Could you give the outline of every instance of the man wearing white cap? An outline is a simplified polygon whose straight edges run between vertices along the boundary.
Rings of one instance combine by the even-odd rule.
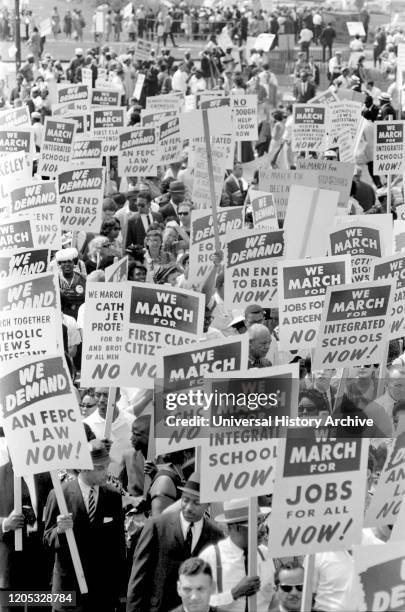
[[[248,576],[248,499],[243,499],[224,501],[224,513],[215,518],[216,522],[225,523],[228,529],[228,537],[220,541],[215,545],[208,546],[199,556],[211,566],[216,587],[216,591],[211,597],[210,605],[223,607],[227,612],[246,612],[248,604],[249,597],[256,594],[257,598],[257,612],[267,612],[274,594],[274,565],[265,546],[257,544],[257,576]],[[271,509],[259,508],[260,517],[265,516]]]
[[[85,292],[86,282],[84,277],[74,270],[74,263],[78,256],[78,251],[74,248],[67,248],[56,252],[55,259],[58,264],[59,270],[59,281],[61,294],[64,298],[64,307],[63,312],[68,315],[76,319],[79,306],[85,301]]]
[[[69,80],[73,83],[75,82],[76,73],[78,68],[84,64],[84,56],[82,48],[75,48],[75,57],[71,60],[68,68],[66,73]]]

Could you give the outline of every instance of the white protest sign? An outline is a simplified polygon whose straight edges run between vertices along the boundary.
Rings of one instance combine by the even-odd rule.
[[[82,67],[81,72],[81,79],[82,83],[88,87],[89,89],[92,88],[93,80],[93,71],[89,68]]]
[[[139,101],[141,96],[142,91],[146,75],[144,74],[138,74],[136,80],[133,92],[132,97]]]
[[[49,249],[34,248],[32,249],[21,250],[17,253],[8,255],[0,255],[0,279],[2,282],[6,279],[11,278],[42,273],[47,271],[50,254]]]
[[[327,148],[332,148],[338,146],[338,142],[339,134],[345,129],[349,128],[351,133],[352,141],[353,143],[356,137],[357,128],[361,118],[362,103],[351,100],[344,100],[328,104],[328,108],[330,115],[329,133],[327,145]]]
[[[125,256],[116,262],[109,266],[105,268],[105,282],[123,282],[128,280],[128,257]]]
[[[248,340],[246,335],[237,337],[216,339],[195,343],[188,347],[173,348],[167,347],[160,352],[158,359],[158,366],[155,390],[155,421],[154,434],[156,441],[156,452],[159,454],[187,448],[201,444],[201,437],[206,435],[205,422],[200,420],[203,413],[202,402],[191,405],[182,398],[188,398],[192,402],[197,390],[204,389],[206,376],[210,374],[229,373],[247,368],[248,360]],[[175,419],[181,419],[180,423]]]
[[[355,580],[354,591],[351,598],[355,609],[361,612],[382,612],[387,611],[391,612],[404,610],[405,602],[405,561],[404,542],[394,542],[390,541],[381,546],[372,545],[354,546],[354,558]]]
[[[405,170],[405,125],[404,121],[381,121],[374,123],[374,153],[373,166],[375,175],[382,175],[403,174]]]
[[[391,278],[396,280],[396,287],[394,297],[393,309],[390,318],[390,332],[389,339],[402,338],[405,334],[405,313],[404,309],[405,287],[405,256],[395,255],[389,257],[374,261],[372,265],[371,280],[379,280],[383,278]]]
[[[305,104],[294,104],[293,109],[292,144],[294,151],[320,151],[325,150],[327,133],[329,130],[329,123],[328,106],[319,104],[315,105],[307,103]]]
[[[24,151],[20,151],[0,156],[0,214],[9,210],[10,200],[10,190],[17,185],[30,182],[32,179],[32,172],[27,163],[27,157]]]
[[[392,241],[393,239],[393,252],[402,252],[405,248],[405,220],[395,220],[394,223]]]
[[[172,110],[166,111],[160,111],[141,109],[141,127],[158,127],[162,121],[170,119],[175,118],[177,115],[176,111]]]
[[[301,429],[292,427],[279,442],[274,489],[277,493],[273,498],[269,527],[269,547],[274,557],[284,557],[292,555],[312,554],[323,551],[345,550],[355,543],[360,543],[366,490],[366,474],[368,451],[368,445],[363,439],[336,439],[321,435],[313,425]]]
[[[84,230],[88,232],[98,232],[101,225],[102,212],[100,203],[102,202],[104,191],[105,168],[78,168],[72,171],[64,172],[58,174],[58,183],[59,199],[61,210],[61,228],[65,230]]]
[[[7,129],[16,128],[20,128],[24,127],[31,128],[31,123],[30,114],[27,106],[23,104],[23,106],[0,111],[0,126]]]
[[[354,146],[352,138],[352,133],[350,128],[346,128],[340,132],[337,138],[337,143],[339,150],[339,158],[340,162],[345,162],[354,163],[355,160],[354,155]]]
[[[335,191],[292,185],[290,191],[284,227],[286,248],[285,253],[286,259],[295,259],[305,257],[314,257],[326,255],[328,244],[328,237],[326,229],[331,225],[337,209],[339,194]]]
[[[317,187],[318,183],[315,173],[310,174],[299,169],[295,170],[289,170],[273,169],[269,166],[259,169],[259,189],[264,192],[272,193],[276,207],[278,219],[284,219],[286,214],[290,189],[292,185],[305,185],[309,187]],[[257,160],[254,161],[256,166]]]
[[[132,15],[133,11],[133,6],[132,2],[129,2],[127,5],[126,4],[122,10],[122,14],[124,19],[128,19]]]
[[[19,215],[14,215],[9,217],[0,219],[0,252],[2,255],[8,252],[14,253],[19,250],[26,249],[36,248],[41,246],[39,242],[39,233],[37,232],[37,228],[33,221],[28,217],[22,217]]]
[[[392,441],[377,486],[366,513],[365,520],[365,526],[369,527],[389,525],[395,523],[401,509],[405,494],[405,431]]]
[[[203,112],[206,112],[209,126],[209,132],[212,137],[225,136],[234,135],[234,125],[232,120],[230,107],[226,106],[212,108],[204,111],[198,110],[180,114],[180,131],[182,140],[189,140],[193,138],[204,138]]]
[[[217,36],[217,42],[219,47],[224,51],[228,49],[232,49],[234,45],[228,30],[227,27],[224,27],[221,32]]]
[[[405,43],[403,42],[399,42],[397,46],[397,66],[403,71],[405,71]]]
[[[338,209],[342,210],[347,208],[354,170],[354,164],[340,161],[307,159],[299,159],[297,162],[297,168],[309,173],[313,173],[316,178],[317,182],[316,186],[320,188],[339,192],[338,205]],[[310,176],[308,183],[313,179]]]
[[[52,307],[60,310],[60,292],[56,277],[52,271],[39,274],[9,278],[6,282],[2,282],[0,290],[0,312],[9,311],[22,310],[32,311],[39,308],[48,307]]]
[[[39,29],[41,38],[44,37],[51,35],[52,31],[52,25],[50,17],[45,19],[40,22],[40,24]]]
[[[104,107],[109,106],[116,107],[120,105],[120,101],[121,95],[119,91],[115,89],[103,88],[98,88],[96,89],[92,89],[90,96],[90,104],[93,106],[102,106]]]
[[[225,307],[230,309],[234,308],[243,309],[252,304],[259,304],[264,307],[277,307],[277,262],[284,257],[284,234],[282,230],[270,231],[259,229],[234,231],[227,233],[224,259],[225,269],[225,280],[224,297]]]
[[[87,111],[89,108],[90,95],[89,94],[89,87],[85,84],[57,84],[57,103],[68,103],[72,102],[74,105],[74,110],[81,111]]]
[[[155,128],[135,128],[128,130],[128,128],[122,128],[119,137],[118,166],[118,172],[120,176],[133,177],[157,176],[157,137]]]
[[[71,166],[84,167],[92,166],[93,167],[102,165],[102,158],[104,141],[100,139],[97,139],[80,134],[75,137],[73,144],[73,149],[71,161]]]
[[[181,160],[182,152],[182,143],[180,138],[179,123],[179,117],[175,117],[170,119],[162,121],[158,127],[157,131],[158,135],[159,145],[157,153],[157,164],[165,166],[169,164],[177,162]]]
[[[153,46],[153,42],[145,40],[138,38],[135,44],[134,56],[134,60],[139,60],[146,61],[150,59]]]
[[[20,360],[18,366],[13,362],[3,366],[0,389],[0,412],[15,475],[20,476],[61,469],[92,469],[93,465],[79,407],[65,360],[61,357],[28,357]]]
[[[253,224],[255,229],[264,227],[270,230],[278,230],[277,212],[274,203],[274,199],[272,194],[256,190],[249,190],[249,198],[252,210]]]
[[[272,44],[275,37],[275,35],[274,34],[266,33],[262,33],[257,36],[257,37],[254,43],[254,49],[259,50],[261,50],[267,53],[270,49]]]
[[[312,365],[315,370],[327,368],[342,368],[383,362],[384,352],[389,332],[389,326],[395,290],[395,282],[391,279],[384,280],[343,285],[338,287],[328,287],[317,339],[317,344]]]
[[[37,236],[38,242],[38,246],[47,247],[53,250],[60,250],[62,241],[61,235],[60,206],[58,200],[57,186],[55,181],[38,181],[13,189],[10,193],[10,210],[12,214],[18,215],[22,215],[30,219],[33,230]]]
[[[212,258],[215,251],[215,247],[214,230],[212,213],[201,210],[193,210],[191,213],[191,231],[190,256],[189,277],[193,284],[200,287],[203,283],[209,271],[212,267]],[[233,230],[241,230],[243,226],[242,217],[242,207],[228,207],[226,208],[220,208],[217,216],[218,230],[221,249],[224,249],[227,235]]]
[[[102,140],[102,154],[105,156],[117,155],[119,147],[119,142],[118,138],[122,128],[125,126],[125,109],[122,107],[115,108],[111,107],[101,108],[92,108],[92,117],[93,135]]]
[[[405,204],[403,204],[395,207],[395,211],[397,215],[397,220],[404,221],[405,221]]]
[[[178,112],[180,108],[181,99],[178,94],[173,93],[171,94],[163,94],[155,96],[150,96],[146,98],[146,111],[173,111]]]
[[[205,144],[198,144],[193,147],[192,162],[192,166],[194,170],[192,193],[191,197],[196,209],[212,209],[214,205],[211,198],[207,160],[207,152]],[[221,144],[215,144],[211,143],[211,153],[213,169],[213,176],[215,199],[215,205],[217,209],[220,202],[227,162],[226,147]]]
[[[232,169],[234,165],[235,153],[235,141],[233,135],[216,135],[211,133],[211,154],[214,149],[217,155],[222,159],[225,155],[225,165],[226,169]],[[195,159],[197,147],[199,151],[198,155],[200,158],[200,163],[202,163],[201,155],[206,157],[206,153],[205,140],[203,136],[199,137],[194,137],[190,139],[188,161],[188,167],[193,168],[195,164]],[[213,161],[214,169],[214,178],[219,185],[219,178],[215,179],[215,174],[220,174],[216,169]],[[207,175],[207,171],[205,169],[205,175]]]
[[[257,109],[258,103],[256,94],[250,94],[248,95],[232,95],[231,98],[232,118],[234,123],[235,137],[235,141],[256,141],[258,137],[258,116]]]
[[[0,362],[16,360],[23,356],[63,355],[62,321],[60,312],[55,308],[38,308],[32,313],[28,314],[24,311],[13,310],[13,312],[0,312],[0,327],[2,331],[0,335]]]
[[[365,38],[366,34],[364,28],[363,22],[361,21],[354,22],[350,21],[347,21],[346,24],[348,31],[349,35],[354,37],[354,36],[358,35]]]
[[[46,116],[44,126],[44,139],[42,144],[38,166],[38,176],[55,177],[61,169],[71,161],[72,146],[76,129],[76,122],[71,120],[61,119],[56,120]]]
[[[307,259],[304,263],[300,260],[278,262],[279,333],[279,345],[284,350],[296,350],[312,348],[316,345],[316,339],[322,312],[326,290],[327,286],[347,284],[351,282],[351,269],[350,256],[344,256],[327,257]]]
[[[309,104],[324,104],[327,106],[333,102],[339,101],[338,100],[338,98],[334,92],[329,89],[326,90],[326,91],[318,93],[315,97],[310,100],[309,99]]]

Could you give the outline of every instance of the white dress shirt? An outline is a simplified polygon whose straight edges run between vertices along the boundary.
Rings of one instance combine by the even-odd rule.
[[[78,477],[78,482],[82,495],[83,499],[87,512],[89,512],[89,498],[91,486],[85,483],[82,479],[80,473]],[[95,508],[97,508],[98,499],[99,493],[99,485],[93,485],[94,493],[95,504]]]
[[[192,532],[192,542],[191,551],[193,551],[201,535],[203,527],[203,519],[199,519],[201,520],[195,522],[191,528]],[[181,511],[180,514],[180,520],[182,532],[184,540],[186,540],[187,531],[188,531],[190,524],[188,521],[186,521]]]
[[[111,433],[110,438],[112,442],[110,453],[111,461],[109,465],[109,472],[115,476],[118,476],[123,466],[124,462],[123,453],[132,448],[130,440],[131,435],[132,423],[135,417],[127,412],[119,411],[118,417],[112,423]],[[102,419],[97,410],[83,420],[91,427],[97,438],[101,439],[104,437],[105,419]]]

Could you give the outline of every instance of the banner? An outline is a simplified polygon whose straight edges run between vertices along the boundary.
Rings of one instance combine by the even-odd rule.
[[[104,188],[105,168],[95,168],[78,169],[58,174],[58,182],[59,198],[61,209],[61,228],[64,230],[83,230],[87,232],[99,232],[101,224],[102,216],[101,203],[104,196]]]
[[[311,554],[326,551],[344,550],[361,541],[366,490],[366,475],[368,452],[368,443],[358,438],[347,439],[324,436],[313,425],[303,428],[291,427],[286,438],[282,438],[279,442],[274,489],[278,494],[273,496],[272,511],[269,524],[269,549],[274,557]]]
[[[284,350],[297,350],[313,348],[316,344],[316,338],[322,313],[327,286],[350,284],[351,280],[351,273],[350,256],[344,256],[327,257],[307,259],[304,263],[300,260],[278,262],[279,335],[279,346]]]
[[[274,202],[273,194],[251,189],[248,194],[250,203],[252,210],[253,224],[255,229],[262,228],[266,228],[270,230],[277,230],[278,228],[277,214]]]
[[[46,116],[44,126],[44,139],[42,144],[38,166],[38,176],[55,177],[61,169],[71,161],[72,146],[76,129],[76,122],[71,120],[55,119]]]
[[[337,287],[328,287],[326,295],[313,362],[313,369],[336,368],[343,368],[377,363],[381,363],[385,358],[385,348],[389,331],[389,316],[392,310],[395,285],[393,279],[344,285]]]
[[[0,111],[0,127],[8,129],[15,128],[23,128],[21,127],[31,128],[32,125],[29,111],[27,106],[23,104],[23,106]]]
[[[389,525],[395,524],[403,503],[405,492],[405,432],[402,432],[396,439],[392,440],[391,445],[388,449],[388,455],[386,459],[377,485],[366,513],[365,520],[365,527],[371,527]]]
[[[321,189],[325,189],[339,192],[338,208],[342,210],[347,210],[354,170],[354,164],[340,161],[321,160],[309,159],[297,159],[297,166],[298,170],[302,170],[313,174],[317,180],[317,184],[310,186],[315,186]]]
[[[73,149],[71,162],[71,166],[80,167],[86,167],[90,165],[93,167],[102,165],[103,148],[104,142],[100,139],[89,138],[87,135],[79,135],[81,136],[76,136],[73,145]]]
[[[133,177],[157,176],[157,140],[155,128],[138,128],[130,129],[124,128],[121,132],[119,136],[118,167],[118,173],[120,176]]]
[[[116,107],[120,105],[121,93],[115,89],[101,88],[92,89],[90,96],[90,102],[91,106],[109,106]]]
[[[374,174],[379,175],[405,174],[405,138],[404,121],[381,121],[374,123],[374,157],[373,162]]]
[[[232,308],[244,309],[251,304],[259,304],[264,307],[277,307],[277,263],[284,257],[284,233],[281,229],[276,231],[258,230],[231,231],[227,236],[224,260],[225,268],[225,277],[224,298],[225,308],[232,310]]]
[[[246,369],[248,362],[248,341],[246,336],[223,338],[194,344],[188,348],[166,348],[161,351],[158,358],[157,378],[155,380],[155,425],[154,434],[156,441],[156,452],[159,454],[192,447],[201,443],[201,437],[207,436],[205,420],[201,419],[205,414],[202,405],[190,405],[186,398],[192,399],[198,395],[198,390],[205,389],[206,376],[212,374],[227,373]],[[181,423],[177,424],[179,418]]]
[[[36,357],[29,357],[20,360],[17,368],[14,362],[3,366],[0,384],[0,407],[1,423],[4,429],[15,475],[21,476],[61,469],[93,469],[93,465],[79,407],[65,360],[61,357],[47,357],[40,360]]]
[[[214,229],[213,224],[212,213],[200,210],[193,210],[191,213],[191,230],[189,270],[189,277],[194,285],[198,287],[202,285],[207,274],[212,267],[212,258],[215,251]],[[225,249],[226,238],[232,230],[241,230],[243,226],[241,207],[228,207],[226,208],[220,208],[217,217],[218,228],[221,250]]]
[[[126,256],[109,266],[105,268],[105,282],[124,282],[128,280],[128,257]]]
[[[0,280],[4,281],[5,279],[42,273],[47,271],[50,253],[48,249],[39,249],[23,250],[18,253],[11,255],[4,255],[0,256]]]
[[[307,152],[312,151],[323,151],[326,146],[326,139],[329,128],[328,106],[324,105],[312,105],[307,103],[305,104],[294,104],[293,109],[292,144],[293,150],[297,152],[303,151]]]
[[[381,546],[370,545],[366,546],[355,546],[354,551],[355,585],[355,592],[353,596],[354,607],[361,612],[382,612],[387,611],[391,612],[404,610],[405,600],[404,584],[405,578],[405,563],[404,542],[394,542],[390,541]]]
[[[39,308],[53,307],[60,310],[60,292],[56,277],[53,272],[46,272],[46,273],[31,275],[29,277],[21,276],[21,278],[13,277],[6,282],[2,282],[0,290],[0,312],[20,310],[25,310],[32,311]]]
[[[402,338],[405,334],[405,311],[404,307],[405,289],[405,256],[394,255],[383,259],[372,262],[371,280],[377,280],[390,278],[395,280],[396,286],[394,294],[393,309],[390,316],[390,332],[389,339]]]
[[[31,226],[37,237],[38,246],[46,247],[52,250],[58,250],[62,248],[60,212],[56,183],[55,181],[37,181],[27,185],[13,189],[10,193],[11,207],[11,213],[17,216],[23,216],[31,221]]]
[[[125,127],[125,109],[122,107],[114,108],[110,108],[92,108],[92,123],[94,137],[102,139],[102,155],[106,156],[117,155],[119,147],[119,142],[118,138],[121,131],[120,128]]]
[[[28,249],[40,247],[39,238],[36,225],[34,223],[30,218],[23,218],[19,215],[15,215],[4,219],[0,219],[0,254],[4,255],[8,252],[13,252]]]
[[[85,84],[57,84],[57,103],[67,103],[74,102],[74,110],[86,112],[89,108],[90,95],[89,94],[89,87]]]
[[[179,118],[178,117],[163,121],[159,126],[157,131],[158,135],[159,146],[157,152],[157,164],[165,166],[177,162],[181,160],[183,148],[180,137],[179,124]]]

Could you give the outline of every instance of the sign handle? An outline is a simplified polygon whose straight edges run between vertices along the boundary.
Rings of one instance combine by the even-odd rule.
[[[117,387],[112,387],[109,389],[107,409],[105,420],[104,435],[104,439],[110,440],[113,418],[114,408],[115,400],[116,402]]]
[[[387,177],[387,214],[391,214],[391,174],[388,174]]]
[[[215,248],[216,251],[220,251],[220,246],[218,222],[214,179],[213,168],[211,145],[211,141],[208,117],[207,110],[203,109],[202,114],[204,135],[207,157],[207,164],[211,203],[214,234]]]
[[[315,209],[319,194],[319,190],[315,188],[310,205],[310,208],[305,227],[303,229],[302,236],[302,240],[299,258],[302,259],[306,256],[307,244],[309,239],[309,235],[314,217]]]
[[[150,416],[150,424],[149,435],[148,446],[147,461],[154,461],[156,453],[156,447],[154,433],[154,416],[153,412]],[[149,475],[145,474],[144,479],[144,487],[143,492],[145,499],[149,489],[151,485],[152,480]]]
[[[257,497],[249,497],[248,516],[248,572],[249,576],[257,576],[257,561],[258,535],[257,537],[258,528],[257,524],[258,518],[258,501]],[[248,608],[249,612],[257,612],[257,596],[253,595],[248,598]]]
[[[111,190],[111,175],[110,177],[111,163],[110,157],[108,154],[106,157],[106,179],[107,193],[110,194]]]
[[[310,554],[305,557],[304,563],[304,570],[305,568],[304,579],[303,592],[301,604],[301,612],[311,612],[312,606],[312,601],[313,595],[312,590],[312,586],[314,570],[314,564],[315,558],[314,554]]]
[[[14,511],[20,514],[22,513],[22,478],[14,475]],[[23,534],[22,529],[17,529],[14,533],[14,537],[15,551],[23,551]]]
[[[384,350],[383,357],[381,361],[378,373],[378,377],[377,392],[376,397],[380,396],[384,393],[385,383],[385,372],[387,364],[388,355],[389,347],[389,342],[386,342]]]
[[[81,594],[86,594],[88,591],[86,581],[75,538],[72,528],[65,532],[70,552]],[[63,514],[68,514],[68,509],[57,471],[52,471],[50,472],[55,493],[60,513]]]

